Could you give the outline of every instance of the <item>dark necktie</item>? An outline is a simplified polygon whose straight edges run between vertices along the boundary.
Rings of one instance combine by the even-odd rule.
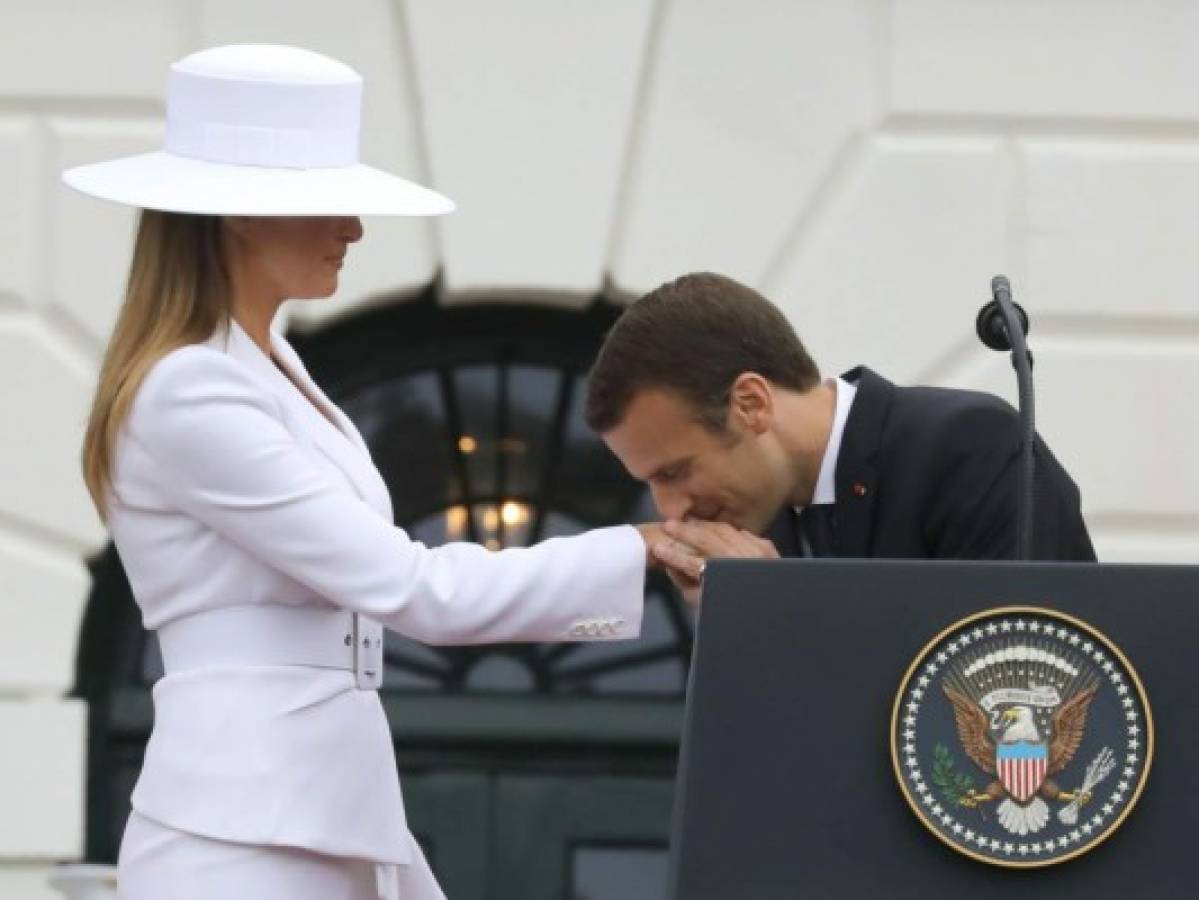
[[[835,530],[834,504],[819,504],[806,506],[799,515],[800,528],[814,557],[831,557],[837,555]]]

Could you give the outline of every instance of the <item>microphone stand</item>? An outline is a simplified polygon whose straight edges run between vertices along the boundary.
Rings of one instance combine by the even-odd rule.
[[[993,299],[981,309],[976,320],[976,330],[983,343],[993,350],[1011,350],[1011,360],[1017,374],[1019,398],[1019,411],[1023,441],[1020,474],[1018,481],[1016,559],[1022,561],[1031,560],[1035,497],[1034,484],[1035,466],[1033,450],[1035,439],[1035,402],[1032,378],[1033,359],[1025,340],[1029,325],[1028,316],[1022,308],[1011,300],[1011,290],[1008,278],[996,274],[991,283]]]

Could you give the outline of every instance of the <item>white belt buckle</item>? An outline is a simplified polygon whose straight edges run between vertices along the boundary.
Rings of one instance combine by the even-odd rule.
[[[378,690],[383,684],[383,628],[379,623],[355,613],[354,617],[354,662],[357,687],[362,690]]]

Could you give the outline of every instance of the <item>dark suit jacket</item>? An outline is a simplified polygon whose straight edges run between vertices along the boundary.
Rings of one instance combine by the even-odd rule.
[[[1013,559],[1016,546],[1017,488],[1021,446],[1020,419],[1011,406],[994,396],[979,392],[922,387],[898,387],[863,366],[841,376],[858,387],[847,423],[836,465],[834,522],[837,557],[888,558]],[[1036,500],[1032,558],[1040,560],[1096,560],[1081,513],[1078,488],[1039,437],[1034,445]],[[783,556],[802,556],[794,511],[785,507],[767,531]]]

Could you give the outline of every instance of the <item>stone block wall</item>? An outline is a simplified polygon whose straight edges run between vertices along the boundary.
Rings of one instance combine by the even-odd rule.
[[[1184,451],[1199,435],[1190,404],[1199,385],[1199,309],[1192,297],[1191,239],[1199,230],[1199,96],[1193,88],[1199,8],[1187,0],[1158,0],[1152,15],[1126,0],[753,0],[632,0],[604,5],[581,0],[362,0],[340,5],[300,0],[6,0],[0,13],[0,375],[0,809],[0,897],[46,898],[45,867],[81,853],[85,709],[66,698],[88,577],[83,560],[106,540],[78,474],[78,446],[103,345],[119,304],[134,214],[69,192],[56,177],[65,166],[153,148],[161,136],[166,65],[193,49],[230,42],[295,43],[342,58],[367,77],[363,160],[434,185],[456,199],[460,211],[443,220],[369,220],[335,299],[299,305],[285,314],[312,327],[363,304],[395,301],[441,273],[448,303],[520,295],[576,306],[606,285],[634,294],[691,269],[720,270],[755,285],[781,304],[829,372],[865,361],[896,380],[980,387],[1014,397],[1009,364],[976,343],[972,322],[994,272],[1006,272],[1033,316],[1041,429],[1080,483],[1098,551],[1105,560],[1199,562],[1199,475]]]

